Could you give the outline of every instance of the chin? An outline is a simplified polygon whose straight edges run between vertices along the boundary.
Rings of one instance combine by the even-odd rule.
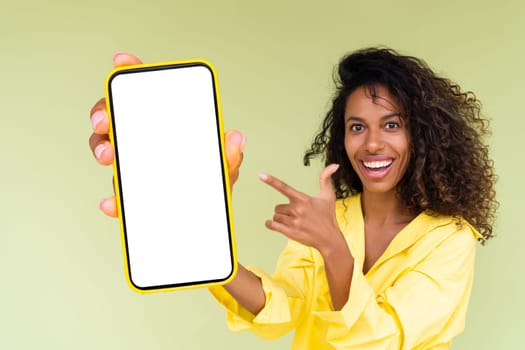
[[[379,184],[375,184],[377,185],[367,186],[363,185],[363,192],[367,192],[377,194],[395,194],[396,192],[396,187],[391,185],[383,184],[385,185]]]

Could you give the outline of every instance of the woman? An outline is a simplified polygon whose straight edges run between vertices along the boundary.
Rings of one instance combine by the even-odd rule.
[[[488,131],[486,122],[480,115],[480,104],[473,94],[462,92],[458,86],[436,75],[420,60],[399,54],[392,50],[371,48],[352,53],[340,62],[337,92],[320,131],[305,156],[305,165],[314,156],[323,155],[327,166],[320,176],[321,190],[317,196],[310,196],[300,192],[271,175],[261,174],[260,179],[286,196],[289,202],[276,206],[274,217],[266,222],[267,227],[288,237],[289,242],[279,260],[275,274],[270,276],[255,268],[247,269],[240,265],[236,276],[228,285],[211,288],[211,292],[228,309],[228,324],[235,330],[248,329],[264,338],[274,338],[295,329],[292,349],[448,349],[453,337],[462,331],[472,282],[476,238],[483,243],[492,237],[494,214],[497,205],[493,188],[495,177],[492,164],[482,138]],[[92,149],[100,164],[111,164],[114,152],[107,141],[107,117],[102,99],[91,111],[95,132],[89,141]],[[239,132],[227,133],[227,151],[232,183],[237,179],[245,139]],[[135,57],[118,53],[114,59],[116,65],[140,63]],[[114,198],[101,201],[100,207],[107,214],[116,216]]]

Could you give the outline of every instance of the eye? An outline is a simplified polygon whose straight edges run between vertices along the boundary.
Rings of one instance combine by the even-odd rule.
[[[386,123],[385,126],[386,129],[392,129],[399,128],[400,126],[400,124],[398,122],[390,121]]]
[[[359,124],[355,123],[357,124],[353,124],[350,126],[350,130],[354,132],[359,132],[363,130],[364,128],[365,127],[361,124]]]

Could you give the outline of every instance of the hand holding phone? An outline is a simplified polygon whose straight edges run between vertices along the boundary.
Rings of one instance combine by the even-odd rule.
[[[129,282],[133,289],[140,291],[162,290],[225,283],[233,277],[236,268],[228,174],[217,83],[215,71],[209,63],[201,60],[147,65],[139,65],[116,69],[108,76],[106,101],[111,121],[110,137],[115,151],[115,187]]]

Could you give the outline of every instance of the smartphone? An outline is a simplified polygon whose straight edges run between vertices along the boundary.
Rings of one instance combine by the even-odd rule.
[[[230,192],[216,69],[204,59],[120,67],[110,72],[106,80],[106,97],[108,113],[110,117],[110,139],[115,151],[114,180],[120,223],[127,280],[131,288],[139,293],[200,287],[226,283],[234,277],[237,268]]]

